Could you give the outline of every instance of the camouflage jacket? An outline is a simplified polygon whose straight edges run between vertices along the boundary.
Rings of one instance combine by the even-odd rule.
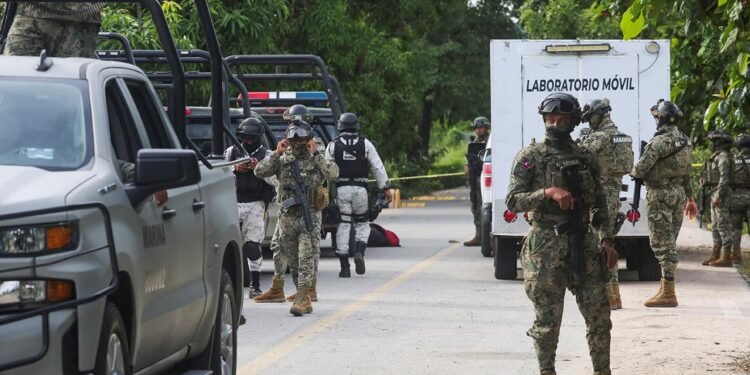
[[[53,19],[67,21],[91,23],[101,24],[101,13],[104,3],[87,3],[65,2],[40,2],[38,3],[20,3],[17,10],[17,14],[34,18]]]
[[[300,168],[304,183],[308,194],[307,199],[312,209],[318,211],[321,207],[315,208],[315,203],[319,198],[316,194],[323,190],[323,186],[326,181],[335,180],[338,176],[339,171],[336,164],[326,160],[322,154],[318,153],[314,156],[307,153],[307,157],[298,159],[290,152],[291,147],[280,157],[275,151],[270,156],[265,158],[259,162],[254,171],[256,176],[260,178],[267,178],[275,175],[278,181],[278,202],[282,202],[287,199],[293,197],[293,192],[289,187],[296,183],[289,167],[289,163],[296,160],[300,163]]]
[[[709,158],[704,165],[702,180],[703,185],[710,188],[712,193],[712,200],[721,200],[727,198],[731,192],[731,175],[734,169],[732,156],[728,150],[716,150]]]
[[[682,185],[687,196],[692,197],[693,193],[690,181],[690,174],[692,166],[692,149],[689,139],[675,126],[665,126],[660,129],[644,148],[643,153],[631,172],[631,176],[642,179],[647,186],[654,187],[663,187],[677,184]]]
[[[581,177],[582,191],[592,193],[583,195],[583,202],[576,201],[574,205],[579,205],[585,213],[607,212],[606,197],[601,184],[597,160],[595,156],[587,150],[577,145],[571,140],[565,141],[558,145],[546,139],[544,143],[533,143],[519,152],[514,159],[506,199],[507,208],[514,212],[527,212],[531,220],[559,224],[565,221],[569,215],[569,211],[561,209],[555,200],[544,198],[544,189],[550,187],[558,187],[567,188],[562,181],[561,166],[578,165],[579,173]],[[601,231],[602,238],[613,238],[611,224],[605,219],[597,229]]]
[[[750,149],[744,148],[736,155],[734,162],[734,168],[732,178],[732,182],[733,188],[737,189],[739,188],[746,189],[750,188]]]
[[[632,138],[626,134],[620,132],[613,122],[607,116],[597,130],[593,130],[581,143],[581,146],[585,148],[595,155],[598,161],[599,169],[602,179],[602,184],[605,189],[620,191],[622,182],[622,176],[628,174],[633,165]]]

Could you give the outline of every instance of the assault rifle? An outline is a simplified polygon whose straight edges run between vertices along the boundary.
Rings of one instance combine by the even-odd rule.
[[[634,186],[633,201],[631,204],[631,208],[628,212],[627,216],[634,226],[640,215],[639,209],[641,189],[643,185],[643,180],[639,178],[633,178],[634,182]],[[640,156],[642,156],[644,149],[647,144],[647,141],[641,141],[640,148]]]
[[[568,235],[567,241],[569,250],[570,263],[578,280],[579,288],[582,284],[585,276],[584,237],[587,230],[584,226],[582,205],[584,201],[578,165],[569,165],[561,168],[562,180],[563,184],[573,197],[574,201],[574,206],[569,212],[567,221],[555,226],[555,232],[558,236],[564,233]]]
[[[287,163],[283,166],[289,168],[295,184],[288,185],[284,185],[284,189],[290,190],[293,192],[293,196],[281,202],[282,208],[287,209],[299,205],[302,209],[305,226],[308,232],[312,233],[314,230],[314,226],[311,215],[309,203],[307,199],[307,187],[302,176],[299,163],[296,159]]]

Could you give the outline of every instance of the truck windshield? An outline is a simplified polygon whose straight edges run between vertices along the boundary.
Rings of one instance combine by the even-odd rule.
[[[88,97],[84,81],[59,79],[53,80],[17,79],[5,77],[0,77],[3,83],[0,87],[0,165],[31,166],[54,171],[78,169],[88,161],[92,154]]]

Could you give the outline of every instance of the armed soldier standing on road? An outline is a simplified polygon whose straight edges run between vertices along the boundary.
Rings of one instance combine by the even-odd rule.
[[[734,236],[730,210],[730,201],[732,194],[732,188],[733,156],[730,151],[733,141],[731,135],[722,130],[713,130],[708,136],[712,143],[713,153],[705,163],[701,180],[702,186],[701,193],[706,195],[701,197],[701,201],[709,200],[713,241],[712,255],[701,263],[705,265],[720,267],[732,267],[731,255]]]
[[[265,178],[275,175],[279,182],[279,195],[278,200],[282,205],[279,214],[279,246],[291,269],[293,279],[297,288],[294,303],[290,310],[291,314],[298,316],[312,312],[312,305],[308,294],[312,286],[315,270],[315,259],[319,256],[320,248],[321,211],[328,203],[322,190],[325,182],[338,177],[338,167],[324,158],[319,152],[316,144],[312,137],[312,127],[304,121],[299,121],[289,126],[283,139],[278,143],[275,153],[261,161],[255,169],[256,177]],[[275,274],[273,287],[283,289],[283,278],[279,279]],[[284,153],[289,146],[291,153]]]
[[[247,118],[239,125],[236,135],[242,142],[242,146],[250,157],[250,162],[234,165],[234,171],[236,182],[238,209],[244,243],[242,247],[244,259],[243,263],[244,281],[250,285],[249,298],[251,299],[262,294],[260,287],[260,271],[262,263],[262,242],[265,235],[265,225],[264,216],[269,203],[273,200],[275,193],[275,188],[269,183],[257,177],[253,171],[259,162],[273,153],[264,147],[260,141],[263,130],[260,120],[253,118]],[[230,161],[238,159],[243,153],[235,146],[231,146],[224,153],[225,160]]]
[[[4,51],[4,55],[27,56],[39,56],[42,50],[46,50],[49,56],[60,57],[91,57],[96,47],[96,40],[101,22],[101,11],[105,3],[44,2],[29,2],[18,4],[17,11],[6,40]]]
[[[463,243],[463,246],[481,246],[481,224],[482,198],[480,186],[480,177],[482,165],[482,161],[479,157],[478,152],[485,148],[489,138],[489,134],[491,126],[490,121],[485,117],[477,117],[473,122],[471,126],[475,133],[475,138],[468,144],[467,159],[467,163],[464,167],[464,173],[468,176],[471,207],[475,229],[475,234],[473,238]]]
[[[622,177],[628,174],[633,165],[632,137],[620,132],[610,117],[611,108],[609,99],[594,99],[584,107],[582,121],[589,123],[592,132],[582,141],[581,145],[595,155],[598,161],[602,187],[607,198],[608,216],[609,222],[613,224],[613,236],[620,230],[617,226],[623,222],[617,218],[620,213],[620,193],[622,185]],[[607,288],[610,308],[614,310],[622,308],[618,279],[618,270],[616,266],[610,273]]]
[[[732,256],[731,259],[733,264],[740,264],[742,259],[740,246],[744,223],[746,222],[750,223],[750,135],[742,134],[736,138],[735,144],[739,152],[736,156],[734,162],[733,185],[733,193],[730,202],[730,211],[732,218],[734,235]]]
[[[689,181],[692,161],[691,146],[688,138],[676,127],[683,113],[674,103],[661,99],[651,109],[651,113],[657,122],[657,132],[644,149],[642,155],[631,172],[632,177],[642,179],[647,188],[648,221],[651,247],[661,266],[662,274],[660,291],[643,304],[648,307],[676,307],[678,303],[675,293],[675,271],[678,263],[676,241],[683,219],[683,209],[691,220],[697,215],[697,207],[693,198],[693,191]]]
[[[344,278],[351,277],[349,259],[350,237],[352,229],[354,230],[354,254],[355,270],[357,274],[365,274],[365,267],[364,256],[370,232],[369,220],[368,179],[368,171],[371,170],[377,181],[378,188],[385,191],[386,198],[390,203],[391,197],[387,173],[374,145],[366,138],[359,134],[360,127],[357,116],[353,113],[343,113],[338,120],[337,127],[341,133],[339,138],[329,144],[326,151],[325,156],[328,161],[335,162],[339,169],[339,177],[336,183],[337,187],[336,197],[341,216],[341,222],[338,227],[336,237],[337,248],[336,252],[339,258],[341,270],[338,276]]]
[[[606,199],[601,184],[596,156],[572,142],[570,134],[581,119],[581,109],[576,98],[566,93],[553,93],[543,100],[538,110],[544,119],[546,134],[543,144],[534,142],[517,154],[514,160],[506,200],[509,210],[516,212],[527,212],[532,224],[523,244],[521,256],[526,294],[534,305],[536,318],[527,335],[533,338],[541,375],[555,375],[555,354],[559,337],[566,285],[575,295],[577,303],[587,325],[587,336],[594,374],[610,374],[610,312],[604,283],[608,277],[605,267],[614,267],[617,259],[607,215]],[[601,237],[589,231],[589,221],[592,228],[605,232]],[[606,265],[601,263],[603,255],[606,259]]]

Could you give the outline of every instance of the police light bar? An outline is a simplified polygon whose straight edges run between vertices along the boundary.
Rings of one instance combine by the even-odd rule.
[[[606,43],[599,44],[576,44],[554,45],[549,45],[545,46],[545,52],[552,54],[569,54],[592,53],[604,53],[609,52],[612,48],[610,44]]]
[[[249,99],[265,99],[269,100],[274,99],[291,99],[314,100],[327,100],[328,98],[325,92],[321,91],[295,92],[277,91],[272,92],[249,92]]]

